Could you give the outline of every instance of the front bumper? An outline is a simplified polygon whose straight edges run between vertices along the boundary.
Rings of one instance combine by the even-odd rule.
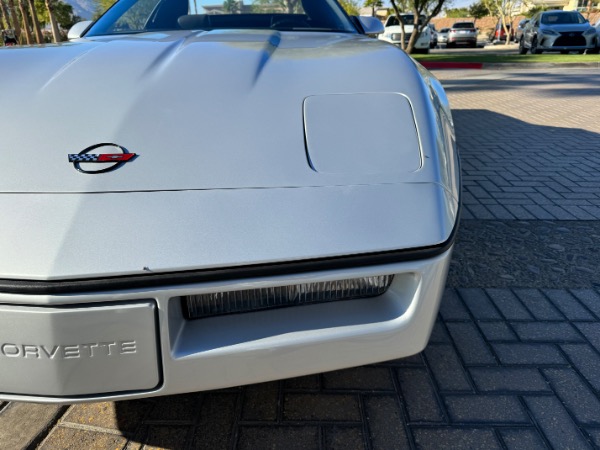
[[[298,376],[409,356],[422,350],[428,341],[442,295],[451,254],[451,246],[442,253],[425,259],[351,268],[339,268],[294,274],[225,280],[166,287],[128,289],[80,294],[72,293],[45,295],[0,294],[0,302],[9,313],[5,318],[21,317],[19,326],[8,327],[2,331],[0,397],[5,400],[63,403],[128,399],[214,389]],[[217,291],[247,289],[388,274],[395,274],[390,290],[378,297],[334,302],[190,320],[184,317],[179,297]],[[28,318],[31,314],[36,316],[33,323]]]
[[[540,50],[547,51],[577,51],[582,50],[593,49],[596,47],[592,46],[538,46],[539,51]]]
[[[414,48],[420,49],[424,49],[429,48],[430,40],[426,38],[420,38],[414,43]],[[382,35],[379,39],[401,47],[401,40],[399,34],[396,38],[395,33],[392,38],[383,36]],[[405,45],[408,45],[410,39],[410,35],[405,35],[405,40],[404,38]]]
[[[449,37],[447,41],[449,43],[476,43],[477,41],[477,37],[475,36],[457,36],[453,37]]]
[[[595,48],[595,43],[596,35],[584,35],[581,33],[562,33],[558,35],[551,35],[543,34],[539,40],[538,49],[546,51],[573,51],[591,49]]]

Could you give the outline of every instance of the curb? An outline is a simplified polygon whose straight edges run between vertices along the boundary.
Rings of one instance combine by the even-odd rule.
[[[444,62],[430,61],[432,62],[425,61],[421,61],[420,64],[424,67],[429,70],[434,69],[482,69],[485,63],[469,62]]]
[[[589,68],[596,69],[600,68],[600,62],[579,62],[575,63],[483,63],[483,69],[517,69],[521,68],[532,69],[540,69],[563,68]]]
[[[429,70],[446,69],[489,69],[493,70],[516,69],[540,69],[563,68],[593,68],[600,69],[600,62],[588,62],[566,63],[489,63],[467,62],[421,61],[418,61],[422,66]]]

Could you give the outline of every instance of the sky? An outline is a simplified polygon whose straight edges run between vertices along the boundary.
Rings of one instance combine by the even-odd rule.
[[[446,7],[451,8],[467,7],[474,3],[475,2],[472,0],[453,0],[450,5]]]

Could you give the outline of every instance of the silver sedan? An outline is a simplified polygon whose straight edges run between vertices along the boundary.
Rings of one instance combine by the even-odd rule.
[[[594,49],[590,50],[587,51],[588,54],[592,53],[594,54],[598,54],[600,50],[600,20],[599,20],[595,23],[594,27],[596,30],[597,37],[596,38],[596,45]]]
[[[526,26],[519,42],[519,54],[525,54],[528,50],[535,54],[539,54],[545,51],[559,51],[564,54],[573,51],[582,52],[596,48],[597,34],[595,29],[579,12],[555,10],[537,13]]]
[[[441,43],[446,44],[448,40],[448,33],[450,30],[450,28],[442,28],[438,33],[438,41],[439,45]]]

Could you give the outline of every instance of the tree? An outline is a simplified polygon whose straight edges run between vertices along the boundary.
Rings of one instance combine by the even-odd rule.
[[[96,0],[96,10],[93,17],[93,20],[95,20],[101,16],[105,12],[114,4],[116,0]]]
[[[55,12],[56,14],[56,18],[61,28],[67,30],[71,28],[74,24],[83,20],[83,19],[75,14],[72,5],[66,3],[62,1],[59,1],[56,6]]]
[[[490,13],[498,18],[506,34],[507,38],[505,44],[507,45],[511,43],[509,37],[511,33],[507,25],[512,25],[514,12],[520,9],[517,7],[526,2],[523,0],[481,0]]]
[[[474,18],[476,23],[477,20],[487,16],[491,14],[487,7],[484,3],[483,0],[481,0],[476,3],[472,4],[469,8],[469,16]]]
[[[3,2],[3,0],[0,0],[0,31],[2,30],[11,28],[7,10]]]
[[[391,0],[392,9],[392,13],[398,20],[400,24],[401,28],[401,48],[406,51],[405,40],[405,25],[404,21],[400,12],[400,7],[403,11],[408,9],[408,0]]]
[[[430,22],[432,18],[440,13],[444,4],[449,0],[406,0],[406,9],[410,11],[414,16],[414,29],[411,35],[407,46],[404,48],[404,23],[400,15],[397,3],[397,0],[390,0],[391,3],[397,17],[398,17],[402,27],[401,40],[402,48],[409,54],[413,52],[414,46],[418,37]],[[421,16],[424,16],[424,20],[419,20]]]
[[[21,29],[16,11],[16,7],[14,1],[15,0],[7,0],[8,4],[8,6],[9,14],[12,20],[12,25],[15,31],[15,35],[19,43],[21,42],[20,37],[21,39]]]
[[[542,6],[534,6],[533,8],[529,9],[524,13],[525,17],[531,18],[532,17],[539,12],[542,12],[550,9],[554,9],[552,7]]]
[[[290,14],[298,13],[300,10],[300,0],[255,0],[253,3],[253,8],[259,12],[268,13],[286,12]]]
[[[344,9],[348,15],[355,16],[361,15],[360,14],[359,5],[357,1],[355,0],[338,0],[340,4]]]
[[[29,9],[31,13],[32,23],[33,30],[35,34],[37,43],[41,45],[44,41],[39,22],[38,17],[37,9],[34,0],[28,0]]]
[[[46,9],[47,9],[54,42],[57,43],[62,40],[57,20],[56,21],[55,11],[57,0],[45,0]]]
[[[376,9],[383,6],[383,1],[381,0],[365,0],[364,5],[364,7],[368,7],[372,8],[372,16],[376,16]]]
[[[241,7],[240,3],[236,0],[225,0],[223,4],[223,8],[224,12],[231,14],[241,13]]]
[[[82,19],[74,13],[72,6],[62,1],[58,0],[55,4],[54,11],[56,20],[61,28],[67,30]],[[43,27],[50,23],[50,19],[45,4],[45,0],[35,0],[35,6],[38,12],[38,19]]]
[[[446,17],[451,18],[460,18],[469,17],[469,9],[465,7],[463,7],[459,8],[445,9]]]
[[[29,17],[27,11],[27,5],[25,0],[19,0],[18,4],[23,22],[23,29],[25,33],[26,41],[27,45],[31,45],[33,43],[33,39],[30,28],[29,21]]]

